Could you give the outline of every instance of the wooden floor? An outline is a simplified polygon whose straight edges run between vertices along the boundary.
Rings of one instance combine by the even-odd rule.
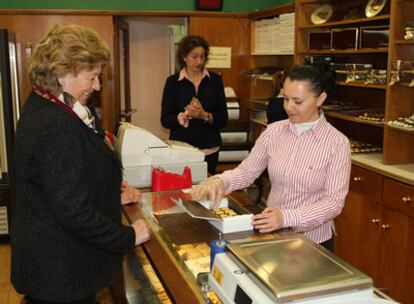
[[[22,298],[22,295],[18,294],[13,287],[10,281],[10,262],[11,254],[10,245],[5,242],[0,242],[0,304],[19,304]],[[101,304],[114,304],[112,297],[109,287],[100,292],[97,296],[97,301]]]
[[[6,243],[0,243],[0,304],[16,304],[20,303],[22,296],[16,292],[11,284],[10,279],[10,260],[11,254],[10,245]]]

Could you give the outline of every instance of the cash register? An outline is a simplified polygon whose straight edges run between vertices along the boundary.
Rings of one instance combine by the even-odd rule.
[[[185,166],[189,167],[191,170],[193,184],[203,181],[207,178],[207,164],[204,160],[205,154],[198,149],[184,142],[169,140],[162,140],[150,132],[133,124],[123,122],[120,126],[118,132],[115,147],[121,158],[124,169],[124,177],[132,187],[150,187],[152,180],[152,167],[159,167],[167,171],[181,174]]]
[[[281,303],[304,304],[349,304],[353,303],[376,304],[396,303],[384,295],[378,296],[369,277],[340,259],[324,248],[301,235],[291,235],[268,240],[254,240],[234,241],[227,244],[227,252],[216,254],[214,258],[213,266],[209,275],[209,284],[223,303],[260,304]]]

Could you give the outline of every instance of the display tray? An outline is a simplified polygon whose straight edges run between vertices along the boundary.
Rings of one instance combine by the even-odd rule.
[[[368,122],[374,124],[383,125],[384,123],[384,112],[378,109],[364,109],[362,110],[353,110],[341,111],[340,113],[348,115],[353,117],[353,118],[362,122]]]
[[[173,243],[177,245],[200,243],[202,242],[209,243],[213,240],[219,239],[219,235],[220,231],[209,224],[209,222],[204,220],[193,218],[186,213],[179,213],[175,214],[168,214],[154,215],[157,224],[163,228],[163,234],[168,238],[169,242]],[[230,240],[252,237],[255,233],[252,231],[245,231],[243,232],[223,234],[223,239]]]
[[[229,250],[235,257],[234,261],[247,270],[252,272],[276,302],[292,301],[314,296],[331,294],[349,290],[372,288],[372,280],[367,276],[340,259],[324,248],[301,236],[295,236],[275,240],[263,241],[233,242],[227,245]]]

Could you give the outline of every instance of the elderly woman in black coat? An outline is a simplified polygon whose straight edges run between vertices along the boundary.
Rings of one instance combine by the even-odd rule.
[[[85,104],[89,96],[100,88],[100,75],[109,58],[108,48],[99,36],[91,29],[75,25],[58,25],[53,27],[35,48],[29,63],[29,73],[33,88],[24,106],[16,132],[15,147],[17,201],[12,220],[11,233],[12,255],[12,282],[18,292],[25,294],[28,303],[94,303],[95,294],[101,289],[109,285],[120,277],[122,254],[149,239],[149,231],[145,221],[139,220],[129,226],[121,224],[121,202],[127,203],[138,198],[140,194],[122,182],[122,166],[115,153],[96,129],[94,119]]]

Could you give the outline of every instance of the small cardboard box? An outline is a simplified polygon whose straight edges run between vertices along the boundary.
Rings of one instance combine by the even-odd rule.
[[[243,208],[237,205],[233,204],[232,205],[226,197],[220,201],[219,206],[215,206],[215,208],[221,208],[228,207],[232,209],[239,214],[234,216],[224,218],[219,220],[210,220],[208,222],[224,234],[245,231],[253,230],[251,223],[252,214]],[[211,209],[211,203],[208,201],[202,201],[201,204],[206,208]]]

